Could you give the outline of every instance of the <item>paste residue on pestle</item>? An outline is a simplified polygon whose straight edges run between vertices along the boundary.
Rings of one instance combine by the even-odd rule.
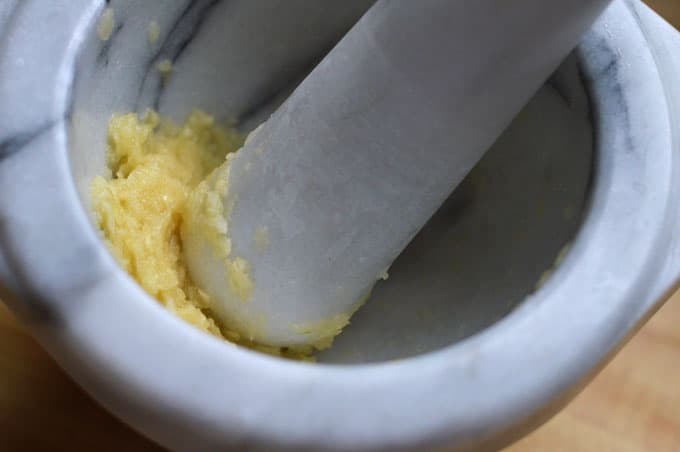
[[[155,46],[158,42],[160,35],[160,27],[157,21],[153,20],[148,25],[147,33],[148,41],[151,46]]]
[[[173,69],[173,64],[171,60],[168,59],[164,59],[157,63],[156,67],[161,77],[162,83],[167,83],[172,75]]]
[[[250,348],[274,355],[297,359],[310,359],[313,347],[295,349],[271,347],[254,343],[218,321],[211,313],[209,296],[194,284],[187,270],[182,253],[182,231],[184,221],[184,233],[202,233],[225,263],[225,276],[233,292],[246,303],[252,293],[253,283],[247,261],[230,255],[230,243],[226,234],[229,212],[224,212],[220,197],[228,190],[228,156],[242,146],[243,138],[237,132],[217,124],[211,116],[195,110],[183,126],[178,126],[150,111],[141,119],[134,113],[115,116],[110,120],[108,137],[110,177],[99,177],[93,181],[91,190],[93,206],[97,222],[114,256],[125,270],[152,296],[170,311],[187,322],[213,335]],[[209,185],[213,172],[218,183]]]
[[[104,10],[102,14],[99,22],[97,28],[97,33],[100,40],[104,41],[108,41],[111,37],[115,24],[115,17],[114,10],[109,7]]]

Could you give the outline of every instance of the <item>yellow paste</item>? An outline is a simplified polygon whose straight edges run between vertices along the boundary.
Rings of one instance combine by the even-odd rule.
[[[238,133],[216,124],[211,116],[195,110],[183,126],[174,125],[150,111],[141,119],[133,113],[113,117],[110,121],[108,139],[109,150],[108,161],[111,177],[94,179],[92,186],[92,199],[96,218],[113,254],[126,271],[152,296],[174,314],[202,330],[241,345],[275,355],[298,359],[309,359],[313,347],[293,350],[255,344],[220,323],[210,314],[208,296],[194,284],[189,276],[182,254],[181,230],[190,231],[197,227],[210,239],[215,250],[219,250],[224,259],[230,288],[244,300],[248,299],[253,289],[248,262],[239,258],[229,258],[230,244],[224,237],[227,226],[220,197],[227,188],[228,174],[215,174],[219,187],[209,188],[207,180],[212,172],[228,171],[229,165],[221,165],[229,155],[242,145],[243,139]],[[186,215],[192,209],[200,209],[204,215]],[[202,224],[184,223],[188,218],[197,219]]]
[[[104,41],[108,41],[112,35],[115,24],[115,17],[114,12],[112,8],[106,8],[103,12],[97,27],[97,33],[100,40]]]
[[[152,19],[148,26],[147,32],[148,40],[151,46],[155,46],[159,40],[160,34],[160,28],[159,23]]]
[[[168,82],[172,74],[173,70],[173,66],[172,62],[168,59],[162,59],[156,66],[157,69],[161,76],[161,80],[164,84]]]
[[[228,219],[231,215],[231,205],[224,209],[223,200],[227,198],[228,191],[230,166],[229,162],[231,155],[226,155],[226,161],[212,172],[205,180],[200,182],[188,198],[183,214],[183,224],[181,230],[182,237],[191,236],[198,236],[206,239],[216,257],[224,263],[225,276],[230,289],[240,300],[245,302],[250,301],[254,287],[250,274],[250,264],[243,258],[231,256],[231,241],[228,234]]]

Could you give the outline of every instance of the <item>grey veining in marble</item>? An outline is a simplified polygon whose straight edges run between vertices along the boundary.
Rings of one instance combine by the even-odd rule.
[[[90,220],[87,195],[90,178],[104,172],[105,132],[109,115],[154,105],[157,87],[153,68],[174,26],[191,7],[187,1],[148,2],[112,0],[118,26],[109,43],[95,37],[96,17],[105,2],[91,0],[0,2],[0,267],[1,293],[54,358],[99,402],[136,429],[172,450],[403,450],[499,448],[554,412],[640,323],[678,279],[680,265],[679,132],[680,95],[673,81],[680,79],[680,37],[639,1],[617,1],[586,37],[572,60],[549,82],[495,149],[511,150],[515,159],[533,159],[525,174],[504,169],[506,155],[490,155],[427,228],[431,231],[414,242],[409,260],[436,271],[428,280],[419,265],[399,264],[380,292],[415,296],[418,283],[430,289],[419,297],[424,312],[398,312],[374,302],[323,359],[336,362],[367,362],[351,365],[294,363],[272,358],[218,341],[172,317],[153,301],[115,264]],[[194,8],[212,8],[175,63],[175,72],[157,104],[162,111],[180,118],[192,103],[221,116],[242,116],[273,95],[268,107],[274,108],[299,77],[370,2],[357,2],[350,13],[340,2],[326,1],[309,17],[281,14],[278,28],[264,28],[253,48],[267,48],[285,30],[317,30],[299,59],[279,46],[263,76],[258,58],[248,59],[232,41],[222,55],[216,39],[220,25],[236,27],[236,10],[247,24],[260,8],[281,8],[282,2],[223,2],[194,3]],[[482,251],[463,268],[471,277],[461,283],[443,269],[458,262],[445,252],[452,241],[465,254]],[[540,289],[533,291],[534,280],[566,241],[573,243],[564,261]],[[503,221],[481,213],[484,205],[518,212]],[[447,301],[451,283],[464,295],[479,297],[475,303]],[[162,26],[158,47],[149,44],[146,36],[151,19]],[[239,80],[240,90],[219,90],[227,80]],[[526,185],[511,198],[503,188],[518,183]],[[475,273],[494,271],[490,282]]]

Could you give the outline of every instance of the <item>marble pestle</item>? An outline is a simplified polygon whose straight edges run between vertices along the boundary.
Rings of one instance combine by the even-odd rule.
[[[425,0],[415,2],[382,0],[377,2],[310,74],[274,114],[249,137],[245,145],[206,183],[220,195],[220,213],[228,226],[220,232],[229,245],[227,266],[204,234],[185,232],[184,245],[190,273],[210,298],[210,307],[221,320],[256,342],[279,346],[323,345],[337,333],[366,298],[377,280],[386,277],[391,263],[483,155],[608,4],[609,0],[477,0],[473,1]]]

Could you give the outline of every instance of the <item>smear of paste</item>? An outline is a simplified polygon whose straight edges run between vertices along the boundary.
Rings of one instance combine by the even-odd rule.
[[[178,317],[215,336],[273,355],[296,359],[312,360],[313,346],[294,349],[258,345],[222,323],[211,313],[209,296],[195,285],[188,272],[182,252],[182,230],[198,232],[212,238],[213,249],[221,253],[225,264],[225,274],[231,289],[246,302],[252,293],[253,287],[248,261],[231,255],[226,223],[229,212],[225,212],[220,198],[228,188],[228,174],[210,175],[216,171],[228,171],[230,165],[222,165],[229,155],[241,147],[244,138],[232,129],[219,125],[211,116],[195,110],[181,127],[161,118],[153,111],[141,118],[133,113],[115,116],[110,121],[108,135],[108,165],[111,175],[94,179],[91,187],[93,207],[98,224],[113,254],[121,265],[140,285],[143,289]],[[202,215],[186,215],[192,209],[202,209]],[[199,223],[186,225],[187,220]]]

